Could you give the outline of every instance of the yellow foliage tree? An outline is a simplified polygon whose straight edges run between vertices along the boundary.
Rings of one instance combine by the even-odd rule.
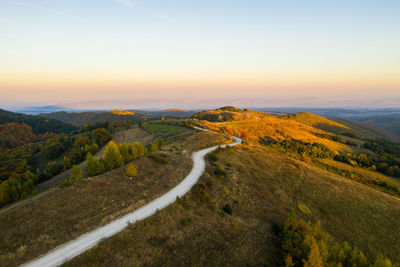
[[[126,175],[130,177],[135,177],[137,174],[137,170],[134,164],[133,163],[129,163],[131,164],[128,164],[125,170]]]

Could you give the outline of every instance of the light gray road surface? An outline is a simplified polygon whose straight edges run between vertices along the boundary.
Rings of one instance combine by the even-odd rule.
[[[129,224],[133,224],[150,216],[176,201],[177,197],[182,197],[195,185],[205,170],[205,165],[204,156],[220,147],[233,146],[240,144],[243,141],[237,137],[233,137],[235,141],[231,144],[211,147],[192,153],[193,167],[191,171],[182,182],[165,194],[133,212],[113,221],[108,224],[93,231],[85,234],[50,251],[46,254],[39,257],[23,265],[32,267],[57,266],[75,257],[98,244],[101,240],[112,236],[126,228]],[[195,128],[199,130],[206,130],[199,128]]]

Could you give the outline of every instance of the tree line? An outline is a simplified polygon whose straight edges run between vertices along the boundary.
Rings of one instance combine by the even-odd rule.
[[[44,142],[34,143],[0,152],[0,177],[1,181],[0,188],[0,207],[26,197],[34,193],[34,185],[47,180],[81,162],[85,159],[88,153],[94,154],[111,139],[111,135],[105,128],[96,128],[89,132],[84,132],[80,137],[72,135],[56,135]],[[33,157],[37,152],[41,152],[41,156],[48,161],[47,166],[43,169],[35,168],[33,162]],[[66,154],[61,162],[56,159],[63,154]]]
[[[290,267],[299,266],[312,267],[333,266],[384,267],[399,266],[394,264],[380,253],[374,261],[369,261],[363,252],[358,248],[350,246],[347,242],[339,243],[329,242],[328,234],[321,229],[321,224],[319,221],[314,225],[301,219],[297,219],[296,215],[292,213],[286,222],[282,235],[282,244],[285,254],[285,266]]]
[[[139,142],[135,142],[131,144],[117,144],[113,141],[109,142],[105,149],[104,156],[96,159],[90,151],[86,157],[86,164],[85,168],[88,177],[96,176],[120,167],[134,160],[162,149],[163,145],[162,139],[158,139],[153,143],[148,144],[145,146]],[[80,168],[73,164],[72,169],[72,173],[61,185],[61,187],[66,187],[82,179],[82,172]],[[126,166],[125,172],[127,176],[133,177],[137,175],[137,170],[134,164],[131,163]]]

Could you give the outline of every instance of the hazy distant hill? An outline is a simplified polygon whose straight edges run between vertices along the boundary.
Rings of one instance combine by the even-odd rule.
[[[368,124],[376,126],[396,134],[400,136],[400,115],[389,115],[385,116],[376,116],[363,118],[359,118],[358,121]]]
[[[136,113],[132,115],[118,115],[115,111],[111,112],[70,112],[60,111],[62,112],[48,113],[40,114],[41,117],[55,119],[74,125],[79,127],[85,124],[92,124],[98,122],[122,122],[128,120],[134,121],[138,121],[146,117],[146,116]]]
[[[363,118],[378,116],[400,116],[400,108],[371,109],[359,108],[355,109],[333,108],[314,108],[292,107],[284,107],[280,108],[255,108],[254,110],[271,114],[280,114],[284,115],[286,114],[307,112],[318,115],[328,118],[335,117],[354,119],[357,120]]]
[[[47,105],[45,106],[37,106],[27,107],[16,110],[15,111],[15,112],[29,114],[33,115],[37,115],[43,113],[47,113],[63,111],[71,111],[70,108],[65,107],[61,106],[53,105]]]
[[[378,127],[372,123],[366,123],[358,121],[340,118],[331,118],[331,120],[335,121],[342,124],[352,128],[352,129],[365,136],[372,138],[383,138],[392,141],[396,142],[400,142],[400,136],[383,128]]]
[[[56,118],[44,118],[37,116],[15,113],[8,111],[0,109],[0,124],[12,122],[18,123],[22,123],[32,126],[32,131],[36,134],[42,134],[46,132],[60,133],[64,132],[66,133],[71,131],[76,130],[76,127],[72,125],[62,121],[56,120]]]

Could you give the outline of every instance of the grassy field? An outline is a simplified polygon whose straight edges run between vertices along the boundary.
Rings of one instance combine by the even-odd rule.
[[[164,139],[168,139],[173,136],[179,133],[179,134],[183,134],[188,132],[191,131],[190,129],[183,127],[175,125],[163,123],[146,123],[142,125],[144,129],[153,135],[157,138],[159,137],[163,137]]]
[[[213,165],[208,164],[206,172],[201,181],[185,198],[146,220],[131,226],[119,234],[102,242],[98,246],[66,264],[66,266],[135,266],[139,265],[156,266],[181,266],[185,265],[208,266],[230,265],[235,266],[282,266],[283,262],[279,234],[289,213],[294,210],[307,220],[321,220],[324,229],[333,241],[346,241],[363,250],[371,260],[380,252],[398,263],[400,258],[396,244],[400,244],[400,203],[399,199],[352,181],[288,157],[277,151],[259,146],[243,146],[225,149],[216,153],[217,159]],[[214,174],[219,165],[226,172],[226,176]],[[221,209],[227,204],[232,208],[232,215],[228,214]],[[307,213],[302,213],[298,207],[307,207]]]
[[[67,188],[55,188],[31,198],[27,199],[0,211],[0,240],[7,240],[7,242],[0,242],[0,266],[15,266],[40,255],[59,245],[77,237],[82,234],[108,222],[113,219],[134,210],[161,195],[178,183],[188,174],[192,165],[190,155],[193,149],[197,149],[200,144],[210,146],[216,142],[225,142],[225,138],[219,134],[192,131],[194,135],[187,137],[180,137],[179,143],[172,143],[166,146],[162,152],[167,164],[161,164],[147,157],[141,158],[133,162],[138,167],[138,176],[132,180],[125,176],[123,167],[101,175],[83,180]]]

